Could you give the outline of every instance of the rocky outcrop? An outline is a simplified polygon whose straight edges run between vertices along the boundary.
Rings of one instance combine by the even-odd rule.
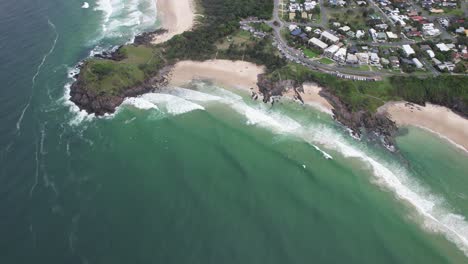
[[[168,32],[168,30],[166,29],[157,29],[157,30],[150,32],[146,32],[136,36],[133,43],[135,45],[150,45],[151,43],[155,38],[155,37],[163,34]]]
[[[372,113],[363,110],[359,111],[352,111],[351,108],[344,103],[328,89],[325,87],[321,90],[320,95],[326,99],[333,107],[334,118],[339,122],[349,128],[356,137],[361,137],[362,133],[366,133],[372,138],[382,141],[382,143],[391,149],[394,147],[394,138],[398,130],[396,124],[383,113]],[[296,93],[297,99],[303,102],[299,92],[303,89],[301,84],[296,81],[291,80],[273,81],[266,76],[262,74],[258,76],[258,86],[260,91],[264,97],[264,102],[270,102],[272,97],[276,96],[280,96],[288,90],[293,88]]]
[[[298,87],[299,86],[297,81],[291,80],[287,80],[273,81],[268,78],[265,74],[259,74],[258,77],[257,86],[259,87],[259,91],[263,94],[263,100],[265,103],[270,101],[272,97],[279,96],[280,96],[289,89],[294,89]]]
[[[352,111],[349,106],[342,102],[338,97],[333,94],[325,87],[318,93],[326,99],[333,107],[334,118],[339,122],[351,129],[353,134],[358,137],[361,137],[362,133],[365,132],[372,138],[382,141],[383,144],[389,147],[393,148],[395,144],[394,139],[397,133],[398,129],[395,123],[391,120],[383,113],[373,113],[364,110],[356,111]]]
[[[172,67],[173,66],[167,66],[159,71],[157,75],[136,86],[127,88],[120,94],[116,95],[99,94],[87,88],[79,74],[77,80],[71,87],[70,93],[71,97],[71,101],[75,103],[79,108],[85,110],[89,113],[93,113],[99,116],[106,114],[114,113],[117,107],[120,106],[126,97],[135,97],[150,92],[152,92],[167,85],[168,81],[167,77]]]

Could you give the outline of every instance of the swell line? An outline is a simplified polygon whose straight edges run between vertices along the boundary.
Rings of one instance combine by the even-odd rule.
[[[59,35],[56,29],[56,27],[48,18],[48,24],[53,30],[55,34],[55,38],[53,42],[53,44],[49,51],[44,55],[41,62],[38,66],[36,72],[32,78],[31,93],[25,106],[23,109],[21,114],[16,124],[16,132],[19,133],[21,129],[21,124],[23,119],[26,112],[29,108],[34,92],[34,89],[36,81],[36,80],[40,73],[42,68],[46,61],[48,57],[52,54],[54,50],[59,37]]]

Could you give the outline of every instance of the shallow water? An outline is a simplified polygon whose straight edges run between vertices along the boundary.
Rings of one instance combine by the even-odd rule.
[[[326,114],[286,101],[273,107],[252,101],[247,94],[204,83],[194,83],[191,90],[177,88],[128,100],[113,117],[97,118],[80,113],[67,101],[66,88],[72,79],[67,76],[77,63],[92,52],[128,41],[138,32],[158,25],[151,15],[152,3],[143,1],[89,1],[90,8],[82,10],[80,1],[19,1],[0,3],[1,83],[0,126],[0,208],[3,213],[0,219],[0,263],[305,263],[467,263],[468,228],[467,155],[435,136],[413,127],[397,140],[401,152],[396,155],[371,142],[355,140]]]

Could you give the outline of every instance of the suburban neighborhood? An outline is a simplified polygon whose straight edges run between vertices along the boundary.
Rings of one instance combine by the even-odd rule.
[[[282,54],[290,60],[318,69],[358,79],[365,76],[371,80],[377,80],[380,76],[404,74],[437,75],[441,73],[464,74],[468,73],[468,23],[466,19],[467,5],[465,1],[447,0],[423,0],[419,1],[407,0],[284,0],[275,0],[277,21],[259,21],[254,18],[243,22],[241,28],[250,31],[257,37],[264,37],[272,32],[275,38],[275,43]],[[274,30],[263,30],[258,26],[251,26],[259,22],[271,26]]]

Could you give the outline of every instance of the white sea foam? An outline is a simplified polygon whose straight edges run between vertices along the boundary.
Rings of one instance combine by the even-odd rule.
[[[88,2],[84,2],[81,8],[86,9],[90,8],[89,7],[89,3]]]
[[[55,24],[53,24],[49,19],[47,24],[51,27],[55,34],[55,37],[53,41],[52,45],[50,49],[43,57],[41,61],[36,70],[36,72],[32,78],[31,83],[31,93],[26,104],[23,109],[19,118],[16,124],[16,129],[17,133],[19,133],[21,129],[21,124],[23,119],[26,112],[29,108],[34,93],[34,89],[36,82],[36,80],[40,73],[44,64],[49,56],[52,54],[56,46],[59,36],[58,32],[57,32]]]
[[[150,93],[141,96],[140,98],[149,102],[165,108],[169,114],[176,115],[187,113],[196,110],[202,110],[206,109],[202,106],[189,101],[179,97],[173,95],[167,94]]]
[[[341,153],[344,157],[357,159],[367,165],[374,175],[376,184],[392,191],[398,199],[402,200],[414,207],[424,221],[424,226],[432,231],[442,233],[446,238],[454,243],[468,256],[468,223],[464,216],[453,213],[447,206],[442,198],[432,194],[410,176],[408,171],[397,164],[389,164],[369,155],[359,147],[351,143],[331,128],[323,125],[306,127],[302,126],[294,120],[282,114],[265,109],[262,105],[254,106],[248,106],[239,96],[227,91],[221,92],[216,90],[215,95],[222,98],[218,101],[229,106],[247,118],[247,123],[253,125],[260,125],[270,128],[276,132],[285,132],[303,139],[308,142],[315,148],[327,159],[332,159],[331,155],[321,149],[317,144]],[[200,93],[193,94],[185,91],[179,94],[187,99],[200,100],[215,99]]]
[[[394,192],[397,197],[413,206],[420,215],[424,217],[424,225],[432,231],[439,232],[445,235],[447,239],[453,242],[468,256],[468,222],[463,216],[452,213],[444,204],[444,200],[432,194],[426,190],[418,183],[411,179],[408,172],[397,164],[388,164],[375,158],[369,156],[363,151],[347,142],[346,140],[331,129],[324,126],[313,126],[308,129],[307,134],[302,134],[307,141],[317,142],[329,148],[337,151],[347,158],[356,158],[367,164],[372,171],[378,184]]]
[[[152,109],[159,109],[156,105],[144,99],[140,98],[136,97],[138,98],[126,98],[123,103],[123,105],[131,105],[139,109],[147,110]]]
[[[133,38],[136,34],[153,26],[156,21],[156,4],[154,0],[98,0],[94,9],[96,11],[102,12],[103,16],[102,23],[102,33],[98,41],[103,38],[124,37]]]

